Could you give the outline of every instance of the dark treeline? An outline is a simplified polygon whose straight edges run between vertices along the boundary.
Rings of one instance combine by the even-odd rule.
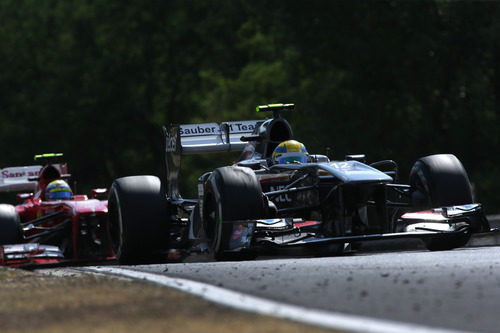
[[[499,139],[500,53],[500,2],[402,1],[210,1],[10,0],[1,0],[0,5],[0,137],[1,146],[0,167],[31,164],[33,154],[45,152],[63,152],[82,190],[97,186],[109,186],[115,177],[134,174],[164,174],[161,126],[170,122],[185,123],[260,118],[255,112],[255,105],[279,102],[296,103],[296,110],[287,116],[293,127],[295,137],[305,143],[309,151],[321,153],[331,146],[334,158],[341,159],[347,153],[366,153],[369,160],[394,159],[399,163],[404,183],[411,166],[418,157],[439,152],[456,154],[463,162],[475,187],[476,199],[486,204],[488,212],[495,212],[500,173]],[[216,166],[213,156],[187,157],[183,163],[183,175],[192,189],[199,174]],[[217,156],[223,164],[228,159]]]

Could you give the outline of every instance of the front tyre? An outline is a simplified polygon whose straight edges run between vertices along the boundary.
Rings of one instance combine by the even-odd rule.
[[[152,176],[131,176],[116,179],[110,189],[108,199],[109,224],[110,236],[113,250],[118,261],[123,264],[132,264],[146,262],[151,259],[154,252],[167,246],[169,217],[165,191],[158,177]]]
[[[443,237],[434,237],[424,240],[424,243],[427,249],[431,251],[438,251],[449,250],[460,247],[464,246],[469,240],[471,236],[470,232],[460,234],[456,235],[447,235],[447,237],[443,239]]]
[[[410,172],[411,198],[413,207],[418,210],[422,210],[434,208],[467,204],[473,203],[473,199],[471,187],[466,170],[456,156],[449,154],[438,154],[424,157],[418,160],[414,165]],[[439,237],[431,238],[424,240],[426,247],[431,251],[452,249],[458,247],[464,246],[470,238],[470,233],[463,234],[445,238]]]
[[[463,166],[456,156],[449,154],[439,154],[424,157],[420,159],[415,163],[410,172],[410,179],[412,203],[415,208],[425,209],[474,203],[473,202],[471,187],[467,173]]]

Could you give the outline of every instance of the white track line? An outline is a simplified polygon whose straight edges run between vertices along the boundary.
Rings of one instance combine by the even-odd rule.
[[[163,275],[113,267],[85,267],[84,270],[100,273],[112,274],[144,280],[180,290],[197,296],[209,301],[236,309],[280,318],[323,327],[351,332],[390,333],[449,333],[458,331],[435,328],[406,323],[402,323],[352,315],[316,310],[298,306],[286,304],[230,290],[204,283],[178,278],[174,278]]]

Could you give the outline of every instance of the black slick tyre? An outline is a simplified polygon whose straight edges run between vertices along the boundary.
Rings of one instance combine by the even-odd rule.
[[[233,260],[249,259],[253,256],[248,252],[228,252],[230,239],[233,232],[233,224],[224,222],[241,220],[256,219],[260,219],[264,217],[264,201],[261,187],[253,171],[249,168],[241,167],[229,166],[215,169],[206,182],[204,195],[203,210],[203,226],[210,250],[215,260]]]
[[[473,197],[470,183],[466,170],[456,156],[449,154],[438,154],[424,157],[420,159],[415,163],[410,172],[411,198],[413,207],[418,210],[422,210],[434,208],[467,204],[473,203]],[[431,251],[451,249],[465,245],[470,237],[470,233],[443,238],[439,237],[424,240],[426,247]]]
[[[420,159],[415,163],[410,172],[410,182],[412,194],[412,205],[419,209],[425,209],[465,204],[469,204],[473,202],[471,187],[467,173],[463,166],[456,156],[449,154],[439,154],[424,157]]]
[[[6,204],[0,204],[0,245],[13,244],[19,243],[21,240],[21,232],[19,220],[19,216],[14,206]]]
[[[169,218],[167,203],[164,187],[158,177],[152,176],[131,176],[115,179],[109,191],[108,201],[109,229],[113,250],[118,261],[123,264],[132,264],[148,262],[152,257],[154,252],[167,247]]]
[[[460,247],[464,246],[470,239],[471,235],[470,233],[463,233],[456,235],[450,235],[445,238],[439,237],[434,238],[434,237],[429,238],[424,240],[424,243],[427,249],[431,251],[440,251],[449,250]]]

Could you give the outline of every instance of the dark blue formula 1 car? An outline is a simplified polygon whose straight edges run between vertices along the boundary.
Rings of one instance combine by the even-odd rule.
[[[306,152],[304,148],[294,150],[293,132],[289,124],[280,114],[293,109],[293,104],[276,104],[257,107],[258,112],[272,112],[272,118],[264,120],[186,125],[171,125],[164,129],[167,176],[163,183],[156,176],[133,176],[116,179],[111,186],[108,199],[111,237],[115,256],[123,263],[141,262],[181,250],[185,253],[206,248],[216,260],[244,259],[270,253],[300,253],[316,255],[337,255],[342,253],[348,244],[357,244],[372,240],[402,238],[421,238],[429,250],[444,250],[463,246],[474,232],[490,232],[490,226],[482,211],[481,205],[473,202],[470,183],[464,167],[454,155],[444,154],[421,157],[411,169],[409,185],[398,184],[398,166],[394,161],[388,160],[367,164],[364,155],[348,155],[341,161],[331,161],[326,155],[312,154],[299,155]],[[198,199],[185,199],[180,195],[178,185],[181,160],[181,155],[241,151],[241,157],[234,165],[221,167],[200,176],[198,182]]]

